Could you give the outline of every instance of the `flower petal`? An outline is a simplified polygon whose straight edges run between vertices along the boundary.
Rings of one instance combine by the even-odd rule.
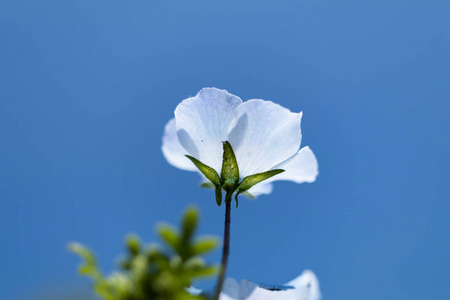
[[[240,98],[231,94],[224,90],[220,90],[215,88],[204,88],[196,96],[184,100],[179,104],[175,110],[175,116],[179,140],[181,144],[191,156],[195,157],[203,163],[213,168],[220,174],[222,163],[223,146],[222,142],[226,141],[228,136],[228,129],[230,124],[237,114],[236,108],[243,102]]]
[[[313,272],[309,270],[305,270],[302,274],[285,285],[295,286],[294,294],[292,299],[311,300],[321,300],[321,295],[319,283],[317,278]]]
[[[176,123],[175,119],[171,119],[166,125],[164,131],[162,149],[163,154],[168,162],[174,166],[181,169],[191,171],[197,171],[197,169],[193,163],[185,156],[187,152],[180,143],[177,136],[177,130]]]
[[[239,293],[240,287],[238,283],[235,279],[231,278],[226,278],[223,284],[222,290],[219,297],[219,300],[235,300],[239,299]]]
[[[256,292],[259,288],[257,284],[254,283],[244,279],[245,280],[242,280],[240,284],[240,288],[239,299],[244,299],[248,300],[252,299],[254,300],[265,299],[260,297],[255,297],[254,293],[258,294],[258,292]]]
[[[251,188],[247,191],[248,193],[255,197],[257,197],[260,195],[267,194],[271,194],[273,189],[273,184],[271,183],[262,182],[262,183],[257,184]]]
[[[241,299],[250,300],[305,300],[301,298],[291,298],[294,293],[294,289],[280,290],[270,290],[253,283],[246,280],[242,280],[240,288],[241,288]]]
[[[269,182],[279,180],[286,180],[293,181],[297,183],[301,183],[306,182],[310,183],[315,181],[315,180],[318,175],[318,163],[316,158],[314,154],[310,148],[306,146],[307,147],[302,148],[298,153],[286,161],[274,167],[274,169],[284,169],[284,172],[273,177],[268,180]]]
[[[270,101],[258,100],[250,100],[245,102],[238,107],[238,114],[231,125],[228,139],[234,149],[242,178],[251,175],[267,171],[294,155],[299,149],[301,141],[301,133],[300,124],[302,113],[293,113],[281,106]]]
[[[280,287],[275,287],[278,289],[272,289],[265,285],[259,285],[243,279],[239,285],[233,278],[226,278],[219,300],[321,300],[321,294],[318,280],[314,273],[309,270],[305,270],[300,276]]]
[[[241,281],[241,295],[246,296],[241,299],[252,300],[320,300],[321,296],[318,279],[313,272],[306,269],[302,274],[285,285],[287,287],[294,287],[282,290],[268,290],[261,286],[254,286],[256,285],[246,281]]]
[[[306,146],[303,148],[296,154],[284,162],[272,168],[273,169],[282,169],[286,171],[277,175],[276,175],[252,187],[252,188],[247,191],[252,195],[256,197],[262,194],[271,194],[273,187],[272,182],[280,180],[293,181],[297,183],[309,182],[308,183],[314,182],[318,174],[318,163],[314,154],[310,148]]]

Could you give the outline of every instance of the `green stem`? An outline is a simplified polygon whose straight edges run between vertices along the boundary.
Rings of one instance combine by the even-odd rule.
[[[232,192],[227,192],[225,199],[225,209],[226,207],[225,217],[224,240],[223,245],[221,265],[218,278],[214,295],[214,300],[218,300],[220,293],[222,289],[224,280],[225,278],[228,261],[230,244],[230,227],[231,217],[230,219],[231,212]]]

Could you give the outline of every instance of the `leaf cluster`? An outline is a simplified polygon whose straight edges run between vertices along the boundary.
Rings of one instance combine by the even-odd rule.
[[[193,295],[187,291],[195,280],[215,275],[218,271],[218,266],[208,265],[201,257],[217,247],[218,241],[215,237],[207,237],[193,238],[198,224],[198,211],[194,208],[188,208],[182,218],[180,231],[170,225],[165,224],[158,226],[158,233],[165,246],[156,245],[144,246],[136,235],[129,235],[126,239],[127,255],[120,261],[119,270],[105,277],[99,269],[97,261],[92,251],[77,242],[69,245],[70,250],[77,254],[84,260],[79,269],[80,274],[90,277],[93,281],[95,291],[102,299],[109,300],[170,300],[205,299],[205,295]]]

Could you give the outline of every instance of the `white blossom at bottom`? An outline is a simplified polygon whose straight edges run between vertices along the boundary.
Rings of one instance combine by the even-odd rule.
[[[275,287],[274,289],[266,286],[253,283],[247,280],[242,280],[240,284],[234,278],[226,278],[219,300],[320,300],[321,296],[318,279],[313,272],[309,270],[305,270],[301,275],[284,285],[285,288],[279,289]]]

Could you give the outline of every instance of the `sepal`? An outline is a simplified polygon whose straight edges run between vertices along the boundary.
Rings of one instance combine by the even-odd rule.
[[[227,140],[223,144],[223,160],[221,174],[221,179],[223,183],[223,188],[225,191],[229,191],[235,188],[236,183],[239,181],[239,170],[236,158],[233,149],[231,145]]]
[[[215,189],[215,196],[217,205],[220,207],[222,203],[222,187],[220,186],[216,186]]]
[[[248,190],[255,185],[274,176],[283,172],[285,171],[281,169],[274,169],[276,170],[271,170],[269,171],[248,176],[243,179],[238,188],[238,192],[244,192]]]
[[[204,182],[200,184],[201,189],[202,188],[215,189],[215,185],[210,182]]]
[[[216,186],[220,186],[220,179],[218,173],[212,168],[202,163],[202,162],[195,158],[189,155],[185,156],[190,159],[201,172],[202,174]]]

